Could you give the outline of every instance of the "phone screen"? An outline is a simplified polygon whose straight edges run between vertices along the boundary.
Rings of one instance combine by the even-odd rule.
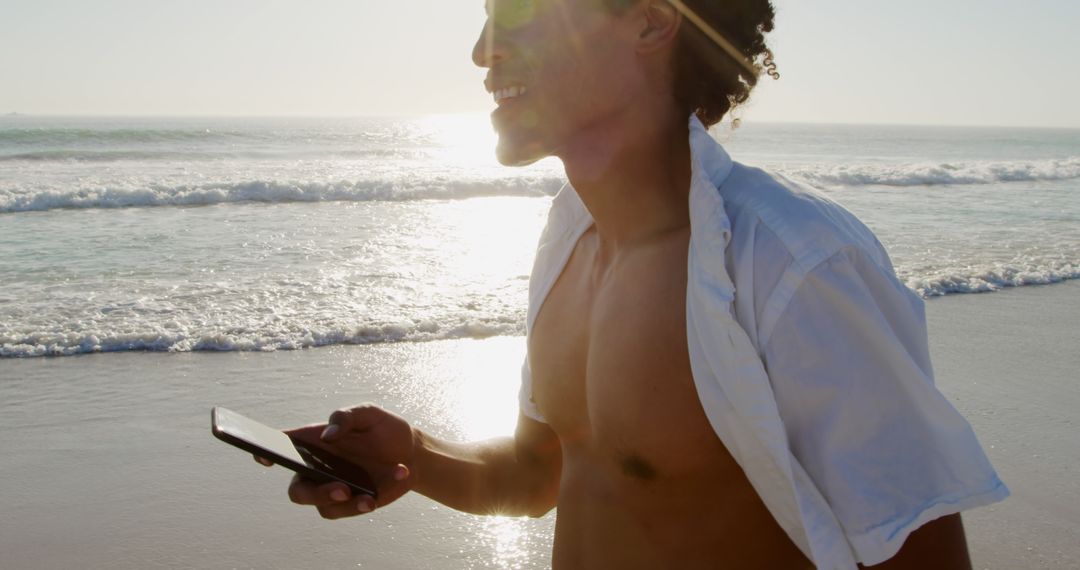
[[[303,446],[295,442],[285,433],[222,407],[215,407],[212,411],[212,431],[216,437],[241,449],[263,457],[320,483],[339,481],[349,486],[353,492],[376,496],[375,487],[366,471],[361,467],[345,459],[319,448]]]

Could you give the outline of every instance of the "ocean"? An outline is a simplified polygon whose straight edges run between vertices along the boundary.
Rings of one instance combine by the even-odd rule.
[[[289,471],[263,468],[209,434],[209,409],[219,404],[279,428],[323,420],[334,409],[369,400],[400,414],[426,433],[456,441],[473,441],[514,432],[528,273],[550,200],[565,181],[559,163],[550,159],[524,169],[500,168],[493,159],[494,138],[484,115],[395,119],[209,119],[0,117],[0,428],[8,434],[0,476],[0,568],[415,568],[539,570],[550,567],[555,511],[537,519],[465,515],[412,493],[378,511],[346,521],[326,521],[286,500]],[[999,506],[964,513],[967,534],[977,568],[1077,567],[1075,499],[1077,382],[1075,294],[1080,281],[1037,289],[1030,286],[1080,277],[1080,131],[769,124],[746,124],[714,131],[736,159],[815,186],[859,215],[882,238],[904,282],[931,300],[928,313],[937,384],[973,426],[1015,496]],[[1013,294],[970,295],[1018,286]]]
[[[273,351],[330,345],[512,336],[524,333],[527,283],[534,250],[551,198],[565,182],[559,162],[550,159],[519,170],[501,167],[493,159],[494,136],[485,115],[408,118],[332,119],[0,117],[0,314],[0,357],[62,356],[115,351]],[[874,230],[889,251],[901,280],[925,297],[995,291],[1002,288],[1051,283],[1080,277],[1080,130],[770,124],[745,123],[737,130],[722,126],[713,130],[735,159],[811,185],[854,212]]]

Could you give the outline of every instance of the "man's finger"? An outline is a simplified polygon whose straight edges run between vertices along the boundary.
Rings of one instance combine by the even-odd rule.
[[[321,506],[317,507],[317,510],[324,519],[333,520],[365,514],[372,511],[374,507],[374,503],[370,498],[366,497],[340,504]]]
[[[350,503],[352,498],[351,492],[345,484],[335,482],[318,485],[297,475],[292,480],[288,489],[288,496],[292,502],[303,505],[326,506]]]
[[[254,460],[259,463],[267,467],[270,467],[274,465],[274,463],[268,459],[261,457],[257,455],[253,455]]]
[[[365,431],[369,429],[384,417],[385,413],[379,408],[371,404],[364,404],[351,408],[339,409],[331,414],[326,429],[322,432],[321,436],[324,441],[333,441],[345,433],[352,431]]]
[[[316,445],[321,442],[320,436],[326,427],[326,424],[313,424],[301,427],[285,430],[283,431],[292,439],[304,442],[310,445]]]

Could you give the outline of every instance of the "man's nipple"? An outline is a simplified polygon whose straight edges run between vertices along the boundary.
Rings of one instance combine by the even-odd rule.
[[[657,476],[655,468],[647,461],[643,458],[632,453],[621,461],[621,466],[624,473],[630,477],[646,481],[654,480]]]

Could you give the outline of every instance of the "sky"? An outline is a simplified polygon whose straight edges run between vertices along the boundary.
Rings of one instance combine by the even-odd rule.
[[[122,115],[376,116],[491,111],[492,102],[481,86],[484,71],[471,64],[470,51],[484,21],[483,0],[0,0],[0,113]],[[750,103],[740,112],[743,121],[1065,127],[1080,128],[1080,32],[1080,2],[1065,0],[773,0],[779,16],[770,40],[782,78],[778,81],[763,79]]]

